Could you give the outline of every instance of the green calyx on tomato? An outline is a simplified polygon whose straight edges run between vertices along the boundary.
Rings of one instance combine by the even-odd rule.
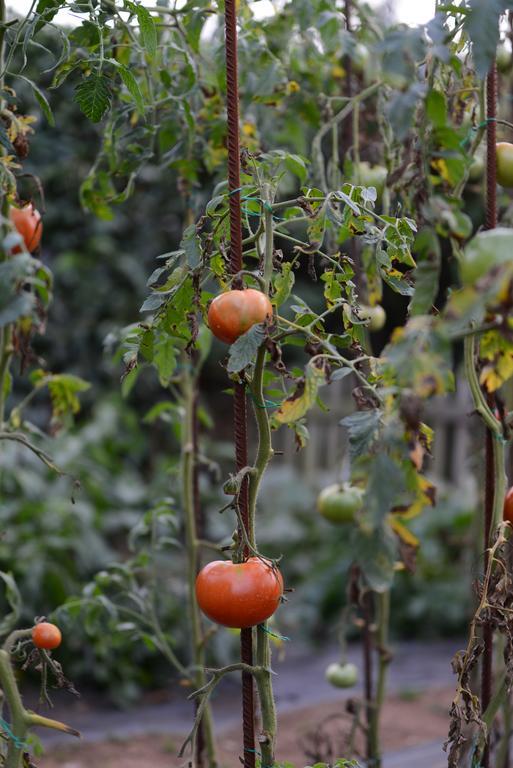
[[[318,497],[317,504],[318,511],[324,518],[333,523],[337,524],[353,522],[357,513],[361,510],[363,502],[364,491],[362,489],[348,485],[333,484],[322,490]]]
[[[358,668],[352,663],[347,662],[345,663],[332,663],[325,669],[325,677],[328,682],[335,687],[340,688],[349,688],[355,686],[358,680]]]
[[[513,144],[508,142],[500,142],[496,144],[496,153],[497,183],[504,187],[513,187]]]
[[[464,250],[460,265],[460,275],[463,285],[472,285],[478,280],[489,272],[493,268],[513,262],[513,229],[498,227],[496,229],[480,232],[468,243]]]
[[[283,593],[283,579],[277,567],[258,557],[251,557],[244,563],[235,563],[228,561],[214,561],[206,565],[199,573],[196,580],[196,596],[199,607],[208,618],[221,625],[232,628],[246,628],[262,623],[275,613]]]

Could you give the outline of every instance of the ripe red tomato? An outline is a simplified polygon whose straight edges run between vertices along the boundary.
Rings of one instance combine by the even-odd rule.
[[[231,344],[247,331],[254,325],[262,322],[268,317],[272,317],[273,311],[269,298],[261,291],[252,288],[241,290],[231,290],[221,294],[215,298],[210,305],[208,312],[208,324],[212,332],[217,338],[226,343]]]
[[[35,646],[40,649],[51,650],[55,649],[61,644],[62,636],[60,629],[56,625],[46,622],[42,622],[35,625],[32,631],[32,640]]]
[[[283,581],[280,571],[257,557],[251,557],[245,563],[235,564],[231,561],[214,561],[205,566],[198,575],[196,581],[196,595],[199,607],[212,621],[224,626],[234,628],[246,628],[259,624],[267,619],[276,611],[283,593]]]
[[[508,187],[513,187],[513,144],[506,142],[500,142],[496,144],[497,181],[501,186]]]
[[[508,521],[513,527],[513,486],[510,487],[505,496],[503,512],[503,517],[504,521]]]
[[[37,249],[41,240],[43,226],[40,213],[31,203],[29,203],[21,208],[11,207],[9,213],[10,218],[16,229],[23,238],[27,250],[31,253]],[[19,253],[22,248],[16,247],[12,253]]]

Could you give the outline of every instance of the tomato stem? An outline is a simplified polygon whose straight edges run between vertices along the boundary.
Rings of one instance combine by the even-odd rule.
[[[185,532],[187,556],[188,590],[188,603],[192,645],[192,656],[191,661],[193,682],[196,688],[201,688],[206,684],[204,635],[199,610],[195,596],[195,583],[200,563],[200,544],[197,534],[194,486],[197,460],[195,440],[195,418],[196,378],[188,366],[184,364],[181,385],[183,402],[182,439],[182,499],[185,522]],[[202,737],[209,768],[216,768],[217,764],[211,705],[207,702],[204,708],[197,735]],[[193,740],[193,763],[203,765],[203,755],[197,754],[200,750],[200,738]]]

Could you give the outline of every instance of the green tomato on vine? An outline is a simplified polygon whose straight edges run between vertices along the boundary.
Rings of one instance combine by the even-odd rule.
[[[317,504],[318,513],[333,524],[341,524],[354,522],[357,513],[362,509],[364,492],[362,489],[348,485],[333,484],[322,490],[318,497]]]
[[[358,669],[352,662],[340,663],[336,662],[330,664],[325,671],[325,677],[328,682],[335,687],[340,688],[349,688],[355,686],[358,680]]]

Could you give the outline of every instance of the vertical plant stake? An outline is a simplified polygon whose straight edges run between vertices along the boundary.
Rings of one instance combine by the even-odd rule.
[[[228,176],[230,219],[230,270],[234,276],[243,269],[242,250],[242,225],[240,191],[240,160],[239,115],[236,0],[225,0],[225,39],[228,139]],[[252,675],[242,670],[242,705],[244,764],[245,768],[255,768],[254,702],[254,688]],[[247,417],[245,388],[243,383],[236,383],[234,390],[234,418],[236,465],[237,473],[248,465],[247,442]],[[239,501],[240,518],[239,527],[239,541],[243,536],[242,526],[249,532],[249,507],[248,478],[244,477],[240,488]],[[242,628],[241,633],[241,661],[249,666],[253,665],[253,639],[252,628]],[[243,554],[247,557],[249,553],[247,549]]]
[[[496,123],[497,101],[497,68],[494,60],[487,78],[487,162],[486,185],[486,229],[490,230],[496,228],[497,220],[496,189]],[[485,489],[484,512],[484,572],[488,570],[490,541],[493,528],[493,521],[494,499],[496,491],[494,452],[494,435],[490,427],[486,427],[485,446]],[[493,658],[493,629],[490,620],[484,622],[483,631],[484,650],[482,659],[481,678],[481,705],[484,714],[490,703],[492,692]],[[488,740],[485,746],[482,763],[483,768],[490,768],[490,749]],[[489,405],[493,405],[493,401],[489,398]]]

